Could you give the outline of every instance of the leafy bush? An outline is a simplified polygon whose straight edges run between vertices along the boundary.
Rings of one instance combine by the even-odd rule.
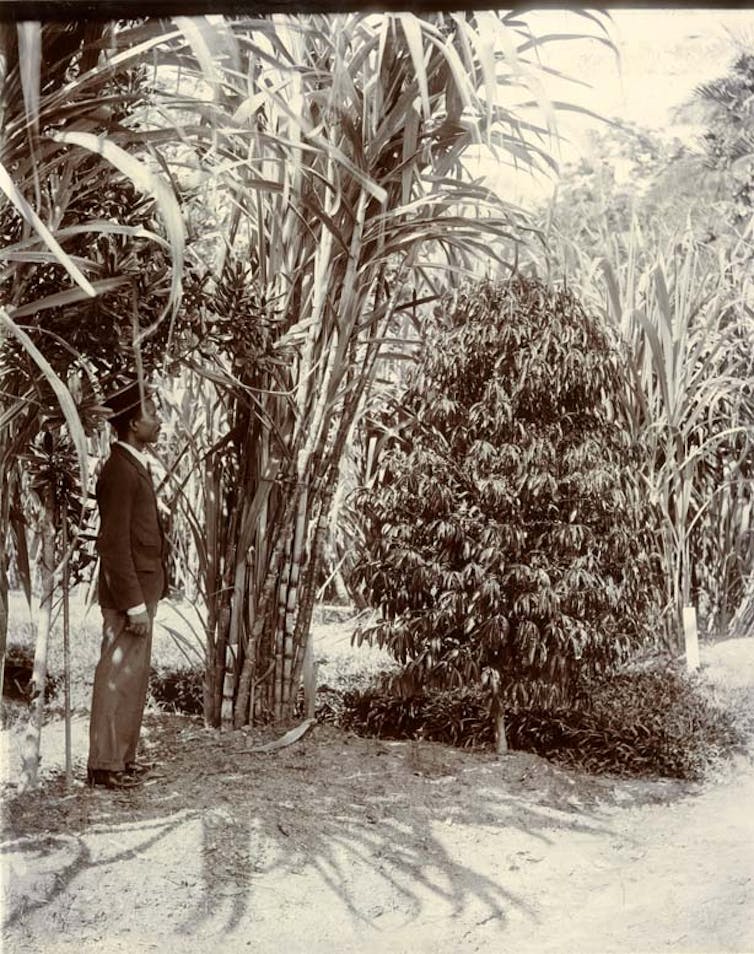
[[[204,674],[201,668],[180,668],[160,670],[152,669],[150,675],[149,690],[152,701],[161,708],[192,715],[196,714],[203,715],[203,692]]]
[[[669,664],[649,670],[625,672],[603,679],[581,680],[573,707],[520,709],[506,716],[507,739],[512,748],[532,752],[596,774],[608,772],[636,776],[658,776],[697,780],[714,760],[738,747],[743,742],[728,713],[710,704],[696,680]],[[346,693],[341,725],[360,734],[396,739],[419,737],[462,747],[494,748],[494,735],[487,697],[478,689],[426,692],[402,698],[380,688]]]
[[[33,673],[34,659],[33,650],[26,646],[17,645],[9,647],[4,662],[3,697],[17,702],[28,702],[30,698],[30,681]],[[45,680],[45,697],[48,701],[55,697],[62,686],[62,676],[47,672]]]
[[[388,438],[372,484],[356,493],[355,506],[363,524],[363,550],[355,570],[356,583],[383,617],[356,637],[386,647],[403,666],[395,687],[408,696],[429,689],[486,688],[494,704],[512,708],[554,708],[567,704],[579,672],[602,673],[654,638],[663,590],[654,548],[654,517],[640,481],[641,455],[631,439],[622,362],[608,335],[568,291],[558,291],[519,276],[507,282],[472,285],[444,300],[425,351],[405,392],[381,421]]]

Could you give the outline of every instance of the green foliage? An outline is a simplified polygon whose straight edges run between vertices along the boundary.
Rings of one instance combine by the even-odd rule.
[[[609,337],[568,292],[551,290],[538,282],[516,277],[507,282],[473,285],[444,300],[426,340],[430,342],[395,410],[386,412],[382,424],[394,436],[385,449],[372,485],[357,492],[356,506],[364,525],[364,549],[354,573],[368,600],[382,611],[382,619],[357,637],[387,648],[403,667],[395,685],[406,695],[427,688],[453,689],[481,686],[506,707],[555,707],[567,700],[577,673],[607,670],[654,636],[661,587],[652,550],[653,511],[647,505],[638,476],[641,460],[629,437],[625,418],[623,368]]]
[[[204,706],[204,674],[201,668],[152,669],[150,673],[149,692],[151,701],[161,708],[192,715],[202,715]]]
[[[710,704],[700,684],[671,663],[665,662],[645,670],[625,671],[605,678],[580,680],[575,705],[548,710],[540,708],[522,709],[506,715],[506,732],[510,748],[534,753],[597,774],[605,772],[636,776],[655,776],[699,780],[711,763],[741,746],[741,736],[727,712]],[[360,734],[396,739],[422,738],[457,746],[489,749],[494,747],[494,735],[487,697],[477,690],[431,691],[404,698],[375,688],[345,693],[341,725]]]
[[[754,117],[754,55],[747,51],[743,53],[736,59],[727,75],[700,86],[697,91],[700,99],[711,108],[703,141],[709,163],[714,168],[735,171],[733,194],[734,219],[739,226],[748,222],[754,202],[754,169],[751,162],[754,157],[754,133],[751,128]]]

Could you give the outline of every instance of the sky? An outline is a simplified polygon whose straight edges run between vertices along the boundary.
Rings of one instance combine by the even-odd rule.
[[[546,63],[590,83],[589,89],[552,79],[547,80],[547,93],[550,98],[576,102],[598,113],[666,131],[684,140],[697,132],[692,126],[672,124],[672,110],[690,97],[698,84],[725,74],[737,54],[736,40],[748,39],[750,48],[754,43],[754,9],[676,8],[621,8],[610,9],[612,38],[620,51],[620,67],[613,52],[598,42],[580,40],[548,45]],[[592,31],[596,28],[581,17],[561,10],[544,9],[527,14],[527,21],[536,34]],[[589,150],[588,132],[600,128],[598,120],[577,118],[572,114],[559,114],[558,130],[570,139],[570,144],[561,146],[560,161],[572,161]],[[522,184],[524,194],[531,188],[537,193],[544,187]]]
[[[613,53],[599,43],[578,41],[552,48],[547,58],[566,72],[570,71],[590,82],[593,88],[584,95],[597,111],[618,115],[654,127],[667,123],[668,111],[686,97],[697,84],[725,73],[735,53],[734,37],[754,39],[754,9],[691,9],[670,7],[650,10],[621,8],[611,10],[612,32],[622,58],[622,83]],[[530,21],[534,29],[540,21],[549,33],[567,29],[581,20],[564,11],[542,11],[531,15]]]

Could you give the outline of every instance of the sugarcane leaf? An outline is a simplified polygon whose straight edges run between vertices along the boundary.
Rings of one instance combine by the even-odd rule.
[[[81,487],[86,489],[88,480],[88,451],[86,435],[76,405],[70,392],[43,355],[26,332],[15,323],[4,308],[0,307],[0,322],[10,334],[16,337],[28,355],[37,365],[56,395],[68,427],[78,458]]]
[[[137,189],[154,198],[163,218],[170,243],[172,262],[172,275],[170,300],[162,317],[166,314],[168,308],[177,309],[181,297],[184,250],[184,226],[180,206],[172,190],[166,182],[145,164],[105,137],[87,133],[62,132],[50,134],[52,139],[61,144],[76,145],[102,156],[134,184]]]
[[[41,61],[42,50],[41,35],[41,23],[36,21],[23,21],[17,24],[18,48],[21,81],[25,108],[28,123],[37,131],[39,123],[40,91]]]
[[[247,754],[267,754],[288,746],[294,743],[304,736],[317,721],[314,719],[307,719],[298,726],[290,730],[279,738],[268,743],[248,749],[242,751]]]
[[[192,668],[196,663],[197,659],[204,661],[204,653],[198,648],[196,644],[174,628],[161,621],[160,625],[170,636],[176,645],[181,651]]]
[[[427,74],[426,70],[421,25],[417,17],[411,13],[397,14],[397,16],[405,35],[419,91],[424,116],[427,120],[431,115]]]
[[[63,307],[84,300],[90,300],[90,296],[81,289],[76,288],[54,294],[11,310],[10,315],[14,320],[36,314],[42,311],[58,307]],[[96,280],[92,285],[97,295],[106,294],[128,282],[129,278],[123,277]]]
[[[4,165],[0,161],[0,188],[13,204],[24,219],[32,226],[68,273],[75,282],[91,297],[95,297],[96,293],[91,284],[59,244],[50,231],[24,197],[18,189]]]
[[[221,82],[221,74],[215,60],[215,55],[211,47],[212,39],[218,35],[209,25],[205,17],[201,16],[192,17],[176,16],[173,21],[183,34],[189,43],[199,63],[204,78],[217,95]]]

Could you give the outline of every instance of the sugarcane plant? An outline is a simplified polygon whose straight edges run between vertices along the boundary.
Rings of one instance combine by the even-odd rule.
[[[633,426],[648,448],[647,478],[651,494],[664,516],[662,542],[666,571],[669,617],[668,644],[675,649],[681,644],[683,607],[699,604],[710,631],[726,631],[729,620],[742,600],[745,584],[752,571],[752,540],[748,529],[752,495],[752,426],[754,422],[754,396],[751,392],[753,366],[750,345],[754,324],[745,300],[745,287],[734,288],[720,261],[695,243],[675,243],[669,258],[660,257],[639,275],[614,270],[607,260],[604,265],[609,310],[628,343],[633,371]]]
[[[206,118],[220,117],[216,152],[201,159],[217,165],[210,187],[224,189],[229,201],[221,219],[228,246],[214,261],[211,279],[217,297],[201,314],[202,328],[211,329],[232,312],[234,327],[246,323],[263,339],[244,357],[236,330],[226,325],[211,359],[191,366],[223,390],[230,437],[224,451],[234,455],[234,482],[224,510],[233,535],[222,591],[233,594],[232,611],[222,616],[228,628],[225,668],[238,679],[233,691],[235,723],[291,716],[308,644],[311,614],[341,457],[408,282],[438,289],[431,270],[468,269],[475,255],[495,256],[502,267],[528,234],[523,213],[476,181],[463,164],[469,146],[484,146],[529,169],[555,165],[546,149],[547,125],[528,122],[498,102],[498,88],[520,83],[539,47],[520,14],[474,14],[418,17],[407,13],[230,20],[224,38],[225,57],[213,75],[201,74],[213,94],[204,105]],[[193,54],[190,40],[180,55],[188,70]],[[211,720],[218,722],[216,682]],[[221,657],[225,635],[218,634],[215,644]],[[206,38],[209,25],[197,24]]]
[[[699,241],[695,231],[669,235],[646,229],[635,218],[628,233],[605,237],[599,259],[571,245],[572,280],[585,299],[612,321],[623,339],[631,371],[626,383],[630,399],[632,431],[647,449],[644,473],[647,491],[664,516],[659,548],[664,558],[666,587],[665,642],[672,651],[683,646],[683,607],[695,606],[707,632],[724,632],[743,603],[752,569],[751,509],[752,505],[751,432],[754,410],[751,391],[752,361],[749,343],[753,332],[750,281],[737,264],[742,255],[734,246],[723,254]]]

